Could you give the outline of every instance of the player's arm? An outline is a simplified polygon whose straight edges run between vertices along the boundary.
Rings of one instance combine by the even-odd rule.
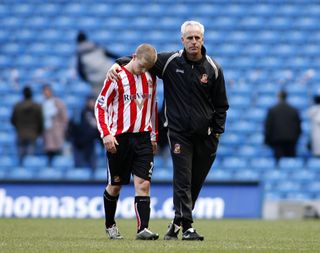
[[[104,146],[109,152],[114,153],[116,152],[116,145],[118,145],[118,143],[115,137],[111,134],[107,119],[108,119],[108,115],[107,115],[109,110],[112,106],[112,103],[115,96],[115,91],[114,87],[116,86],[116,82],[112,82],[108,80],[105,80],[104,85],[96,101],[95,106],[95,115],[97,123],[97,127],[100,133],[100,137],[102,138]]]

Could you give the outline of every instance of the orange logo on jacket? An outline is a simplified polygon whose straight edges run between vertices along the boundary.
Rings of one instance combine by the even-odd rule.
[[[181,152],[181,149],[180,144],[175,144],[174,147],[173,153],[178,154],[182,153]]]
[[[202,74],[201,80],[200,78],[201,83],[206,84],[208,83],[208,75],[206,74]]]

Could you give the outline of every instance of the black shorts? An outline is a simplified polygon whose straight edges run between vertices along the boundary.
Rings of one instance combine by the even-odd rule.
[[[114,155],[113,153],[107,152],[108,164],[108,184],[115,185],[120,185],[129,184],[131,176],[131,174],[135,175],[146,180],[151,180],[154,165],[153,160],[153,153],[151,141],[149,132],[144,132],[142,133],[126,133],[116,136],[117,141],[119,145],[116,145],[117,151]]]

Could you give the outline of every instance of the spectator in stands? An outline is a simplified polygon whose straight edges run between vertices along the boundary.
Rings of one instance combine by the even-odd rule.
[[[193,220],[192,213],[204,182],[209,171],[215,159],[220,136],[224,131],[227,111],[229,107],[226,93],[224,76],[221,66],[207,55],[204,45],[204,26],[196,21],[185,21],[181,27],[181,41],[183,45],[183,50],[172,52],[166,52],[158,54],[158,60],[150,72],[163,80],[164,90],[166,126],[169,132],[169,139],[173,168],[173,186],[174,192],[173,197],[175,216],[164,238],[166,240],[176,240],[182,227],[182,240],[204,240],[203,236],[198,234],[192,226]],[[120,66],[115,63],[108,73],[108,78],[117,79],[117,70]],[[116,61],[121,64],[129,59],[122,58]]]
[[[54,96],[52,89],[49,85],[44,85],[43,90],[44,100],[42,106],[43,113],[44,117],[44,148],[45,152],[48,157],[48,165],[51,166],[53,157],[62,153],[63,148],[65,141],[67,126],[68,122],[67,111],[65,104],[62,100]]]
[[[296,157],[296,145],[298,141],[299,137],[301,133],[301,121],[298,110],[292,106],[287,103],[287,91],[281,90],[278,94],[278,103],[269,109],[265,121],[265,128],[264,130],[265,144],[269,145],[273,150],[276,161],[278,161],[282,157]]]
[[[96,150],[95,148],[97,140],[100,140],[95,117],[94,113],[94,109],[96,97],[91,95],[87,97],[86,103],[83,109],[82,109],[79,122],[75,120],[70,120],[68,130],[68,135],[72,143],[74,159],[75,165],[77,168],[86,167],[96,170]]]
[[[102,87],[105,77],[105,69],[110,67],[113,63],[114,59],[115,59],[119,56],[99,46],[88,40],[86,35],[84,32],[80,31],[77,36],[77,66],[78,72],[81,78],[92,86],[93,92],[97,97]]]
[[[37,138],[41,136],[43,131],[43,117],[41,107],[41,105],[37,103],[32,100],[32,90],[29,86],[23,87],[23,94],[24,98],[23,101],[17,103],[14,107],[13,112],[11,117],[11,121],[15,128],[17,132],[17,145],[19,160],[19,164],[22,165],[24,157],[27,155],[34,155],[36,148],[36,142]]]
[[[308,111],[308,115],[310,119],[311,125],[311,134],[310,139],[311,151],[314,156],[320,157],[320,95],[316,95],[314,98],[314,105],[310,107]]]

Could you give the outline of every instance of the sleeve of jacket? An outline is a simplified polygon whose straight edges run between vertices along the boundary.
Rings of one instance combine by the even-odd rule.
[[[150,72],[154,75],[161,79],[163,79],[163,71],[165,67],[168,60],[175,52],[162,52],[157,54],[157,60],[155,64],[151,69]]]
[[[170,56],[174,54],[176,52],[165,52],[163,53],[158,53],[157,56],[157,60],[153,67],[148,71],[151,73],[151,74],[156,76],[161,79],[163,78],[163,70]],[[124,65],[128,63],[132,58],[131,56],[127,56],[123,57],[116,59],[116,63],[117,63],[120,65]]]
[[[129,63],[132,58],[131,56],[123,56],[125,57],[121,57],[116,59],[116,63],[120,65],[121,66],[125,65],[125,64]]]
[[[220,66],[218,66],[218,77],[216,81],[216,86],[215,93],[213,99],[215,111],[214,110],[213,121],[213,132],[216,133],[220,134],[224,132],[227,113],[227,111],[229,107],[229,105],[226,92],[225,81],[224,77],[223,72]]]
[[[151,140],[154,141],[158,141],[158,112],[157,97],[157,93],[156,95],[157,89],[156,76],[153,76],[154,90],[153,89],[152,100],[152,114],[151,121],[152,127]]]

